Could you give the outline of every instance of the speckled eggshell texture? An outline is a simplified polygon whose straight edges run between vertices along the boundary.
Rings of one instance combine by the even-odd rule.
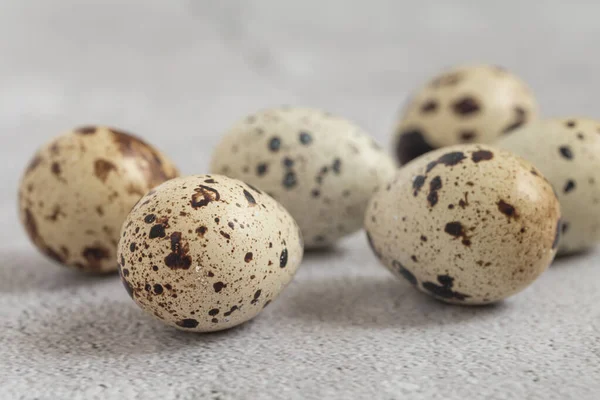
[[[561,239],[559,245],[559,254],[573,253],[587,249],[597,244],[600,240],[600,121],[583,118],[556,118],[537,122],[529,125],[498,141],[496,145],[523,157],[535,165],[548,179],[555,189],[560,202],[563,220]]]
[[[328,247],[340,238],[361,229],[367,203],[375,188],[388,182],[396,172],[394,162],[365,132],[348,120],[315,109],[283,107],[282,108],[263,110],[239,122],[226,134],[213,153],[211,171],[240,179],[266,191],[285,206],[296,220],[301,228],[307,248]]]
[[[434,151],[415,160],[401,169],[392,183],[375,194],[369,204],[365,221],[368,239],[374,252],[393,273],[405,279],[422,291],[446,302],[461,304],[482,304],[495,302],[518,292],[533,282],[550,264],[555,254],[560,230],[560,215],[559,204],[551,186],[539,172],[526,161],[507,152],[485,145],[458,145]]]
[[[195,175],[171,180],[160,186],[140,200],[125,221],[119,246],[120,273],[123,283],[129,294],[141,308],[169,325],[189,331],[204,332],[226,329],[240,324],[254,317],[277,296],[290,281],[301,261],[303,252],[302,238],[297,225],[288,212],[275,200],[259,190],[240,181],[217,175]]]
[[[509,133],[537,117],[538,107],[535,99],[526,84],[514,75],[500,67],[485,65],[458,66],[437,76],[416,92],[410,100],[395,130],[393,145],[398,161],[403,164],[431,150],[461,143],[492,143],[498,137]]]
[[[39,150],[30,162],[20,183],[19,194],[20,217],[31,240],[41,252],[61,264],[89,272],[102,273],[116,271],[117,267],[116,251],[121,225],[134,204],[148,191],[161,183],[178,175],[176,167],[156,149],[138,138],[113,128],[94,126],[86,126],[67,132],[54,139]]]

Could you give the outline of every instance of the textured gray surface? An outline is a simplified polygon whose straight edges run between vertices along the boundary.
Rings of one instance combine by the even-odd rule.
[[[186,173],[205,172],[211,146],[235,119],[258,108],[284,103],[319,106],[354,119],[385,143],[396,112],[409,90],[440,68],[463,61],[480,60],[505,66],[521,75],[536,90],[545,115],[583,114],[600,119],[597,96],[600,91],[598,46],[600,4],[592,2],[456,1],[423,2],[377,1],[362,2],[336,1],[148,1],[2,0],[0,16],[0,153],[2,188],[0,213],[5,229],[0,230],[0,398],[113,398],[240,398],[513,399],[518,398],[597,399],[600,383],[600,251],[560,261],[526,291],[499,306],[469,309],[445,306],[419,294],[377,265],[361,234],[343,242],[335,251],[308,255],[300,273],[282,297],[255,320],[228,333],[192,335],[174,331],[145,316],[129,299],[116,277],[92,278],[57,268],[41,257],[28,243],[16,219],[15,198],[18,177],[36,147],[60,131],[81,123],[107,123],[139,133],[171,156]]]

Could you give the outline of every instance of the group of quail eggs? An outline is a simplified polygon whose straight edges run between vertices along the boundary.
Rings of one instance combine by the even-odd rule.
[[[171,326],[190,331],[206,332],[229,328],[251,319],[276,298],[292,279],[301,262],[304,249],[323,248],[364,227],[370,248],[388,269],[422,291],[444,302],[468,305],[497,302],[526,288],[547,268],[556,255],[584,251],[600,241],[600,182],[595,182],[600,168],[600,122],[582,118],[540,119],[535,98],[523,82],[500,66],[476,65],[450,69],[424,85],[410,99],[394,132],[393,149],[400,168],[367,133],[350,121],[319,110],[295,107],[271,108],[246,117],[233,126],[213,151],[209,174],[180,177],[177,168],[165,155],[140,139],[118,129],[99,126],[80,127],[55,138],[36,153],[25,171],[19,190],[20,217],[30,238],[41,252],[63,265],[95,274],[117,271],[127,292],[141,308]]]

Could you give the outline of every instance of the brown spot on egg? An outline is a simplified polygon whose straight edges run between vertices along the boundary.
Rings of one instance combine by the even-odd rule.
[[[177,321],[176,324],[181,327],[183,328],[187,328],[191,329],[196,328],[199,324],[199,322],[195,319],[182,319],[184,320]]]
[[[438,275],[437,278],[439,284],[432,282],[423,282],[423,288],[431,293],[435,296],[445,299],[451,299],[456,300],[463,301],[472,296],[452,290],[454,283],[454,279],[448,275]]]
[[[476,163],[493,159],[494,154],[490,151],[486,150],[479,150],[472,153],[472,161]]]
[[[426,141],[423,131],[417,128],[413,128],[400,133],[396,145],[396,155],[401,164],[405,164],[414,159],[434,149],[435,148]]]
[[[246,263],[250,263],[248,262],[252,261],[253,257],[253,253],[251,252],[247,252],[245,255],[244,259]]]
[[[479,112],[481,107],[477,100],[473,97],[469,96],[465,96],[458,99],[452,103],[451,107],[454,112],[455,113],[461,116],[470,116]]]
[[[503,214],[507,216],[509,220],[513,219],[518,220],[519,216],[515,208],[515,207],[508,203],[503,200],[501,200],[497,203],[498,209],[502,214]]]
[[[60,181],[61,178],[61,172],[62,172],[60,164],[57,162],[53,162],[51,165],[51,170],[52,174],[56,176]]]
[[[222,291],[222,289],[227,287],[227,285],[220,281],[213,284],[213,288],[216,293],[218,293]]]
[[[569,193],[575,189],[576,187],[576,183],[574,180],[570,179],[565,183],[563,190],[563,191],[565,194]]]
[[[437,204],[438,200],[438,191],[442,188],[442,184],[441,177],[439,176],[435,176],[430,182],[430,191],[427,197],[427,200],[430,207],[433,207]]]
[[[83,126],[75,129],[75,133],[83,135],[88,135],[95,134],[97,130],[98,129],[94,126]]]
[[[459,138],[461,142],[471,142],[475,139],[477,135],[475,131],[473,130],[463,130],[459,132]]]
[[[443,155],[436,160],[432,161],[427,165],[426,172],[428,173],[434,168],[438,165],[442,164],[448,167],[452,167],[458,164],[467,158],[463,152],[455,151],[457,152],[450,152]]]
[[[149,236],[150,239],[159,238],[164,238],[166,235],[165,230],[165,226],[161,224],[156,224],[150,229]]]
[[[163,163],[162,158],[154,148],[142,140],[134,136],[114,128],[110,128],[113,140],[117,145],[121,153],[124,157],[134,159],[137,167],[141,170],[144,176],[147,186],[151,188],[155,187],[165,181],[176,177],[178,173],[174,168],[166,167]]]
[[[469,193],[468,192],[464,192],[464,198],[459,200],[459,206],[463,209],[465,209],[469,204],[468,197]]]
[[[215,189],[204,185],[199,185],[199,187],[194,189],[195,192],[192,196],[190,203],[193,208],[197,209],[205,206],[214,201],[220,201],[220,196],[219,192]]]
[[[108,176],[111,171],[116,171],[117,169],[115,164],[107,160],[101,159],[97,159],[94,163],[94,173],[97,178],[104,183],[107,181]]]
[[[286,267],[288,260],[288,252],[287,248],[284,248],[281,253],[280,256],[280,268],[282,268]]]
[[[255,292],[252,302],[251,300],[251,304],[253,305],[257,304],[261,295],[262,291],[260,289]]]
[[[425,182],[427,177],[423,175],[418,175],[413,179],[413,183],[412,188],[413,186],[413,195],[416,197],[421,189]]]
[[[457,238],[462,237],[462,244],[466,246],[470,246],[471,244],[470,237],[466,233],[464,226],[459,221],[454,221],[446,224],[444,231],[448,234]]]
[[[170,237],[171,249],[171,253],[165,257],[164,261],[166,266],[172,269],[189,269],[191,265],[192,261],[191,257],[188,254],[189,250],[189,246],[187,242],[182,243],[182,236],[181,232],[173,232]]]
[[[243,192],[245,197],[248,202],[249,206],[252,206],[250,207],[256,206],[256,201],[252,194],[246,190],[244,188]]]
[[[562,157],[568,160],[574,159],[573,158],[573,153],[571,147],[567,145],[565,145],[559,147],[559,152]]]
[[[423,103],[421,107],[421,113],[426,114],[432,113],[436,111],[438,108],[438,103],[435,99],[430,99]]]
[[[97,245],[95,246],[85,247],[82,252],[82,256],[86,259],[87,263],[87,267],[91,269],[100,269],[102,261],[110,258],[110,254],[109,250],[101,246]]]

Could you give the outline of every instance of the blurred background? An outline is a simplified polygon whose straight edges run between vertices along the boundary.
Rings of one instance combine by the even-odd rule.
[[[589,1],[431,1],[425,2],[390,0],[351,1],[209,0],[0,0],[0,88],[1,176],[6,194],[2,196],[1,219],[17,226],[14,196],[20,174],[36,148],[58,133],[80,124],[109,124],[143,136],[174,159],[185,174],[205,172],[212,147],[236,119],[263,107],[284,104],[318,106],[353,119],[387,146],[395,117],[410,91],[443,68],[462,62],[481,61],[505,66],[527,81],[537,95],[545,115],[580,114],[600,118],[600,58],[598,51],[600,3]],[[0,239],[7,245],[25,238],[3,230]]]

